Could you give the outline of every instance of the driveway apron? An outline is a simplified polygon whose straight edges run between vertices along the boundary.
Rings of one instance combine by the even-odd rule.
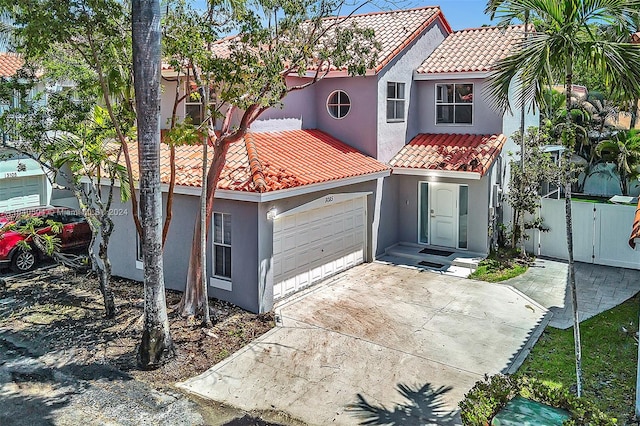
[[[520,363],[549,320],[546,309],[512,287],[457,278],[396,266],[371,263],[359,266],[281,302],[276,310],[278,326],[206,372],[178,385],[190,392],[247,410],[282,410],[309,424],[358,424],[367,419],[394,421],[398,424],[459,424],[457,405],[467,391],[486,374],[513,371]]]

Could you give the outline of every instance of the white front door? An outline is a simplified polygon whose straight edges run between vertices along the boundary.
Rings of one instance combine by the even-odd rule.
[[[458,214],[458,190],[459,186],[455,184],[439,183],[429,183],[430,203],[429,211],[430,217],[430,243],[433,245],[456,248],[457,244]]]

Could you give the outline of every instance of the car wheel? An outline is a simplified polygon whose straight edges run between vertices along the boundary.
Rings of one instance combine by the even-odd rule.
[[[25,250],[19,249],[13,257],[11,266],[13,271],[18,272],[26,272],[34,269],[37,263],[37,257],[33,249],[29,250]]]

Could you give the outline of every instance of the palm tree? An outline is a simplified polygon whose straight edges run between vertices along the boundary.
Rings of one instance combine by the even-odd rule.
[[[505,25],[527,12],[545,22],[545,31],[531,34],[522,48],[499,62],[491,79],[491,94],[498,107],[509,109],[509,87],[514,77],[518,76],[516,100],[518,106],[534,101],[540,105],[543,101],[543,88],[548,87],[560,78],[564,79],[566,104],[570,106],[574,66],[577,59],[583,59],[602,74],[604,79],[618,92],[632,95],[640,92],[640,48],[631,44],[600,39],[590,25],[594,23],[611,24],[618,22],[629,22],[640,7],[640,0],[510,0],[502,2],[490,1],[489,6],[495,6],[496,15]],[[570,160],[575,142],[575,135],[570,114],[566,114],[564,127],[561,138],[565,146],[565,209],[569,270],[568,274],[574,318],[574,338],[576,358],[577,393],[581,396],[581,356],[579,322],[577,307],[573,252],[573,243],[571,205],[571,175]]]
[[[138,356],[138,362],[143,369],[155,368],[162,364],[173,352],[173,345],[169,330],[169,325],[166,305],[162,256],[162,197],[160,181],[159,151],[160,147],[160,70],[161,58],[160,5],[159,0],[132,0],[132,35],[134,82],[137,113],[137,122],[140,181],[140,216],[142,228],[142,245],[144,264],[144,323],[143,334]]]
[[[612,139],[604,140],[597,144],[595,150],[596,154],[605,161],[613,162],[617,165],[617,169],[620,180],[620,184],[623,195],[628,195],[628,185],[630,180],[636,179],[640,174],[637,167],[640,166],[640,130],[632,129],[627,132],[618,132]]]

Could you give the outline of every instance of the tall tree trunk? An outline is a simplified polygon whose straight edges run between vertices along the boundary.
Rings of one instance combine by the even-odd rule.
[[[525,171],[524,173],[525,163],[525,130],[525,104],[524,100],[524,95],[520,112],[520,126],[521,140],[520,163],[522,176],[520,189],[522,194],[524,193],[525,180],[524,179]],[[526,259],[525,234],[525,213],[523,209],[520,220],[521,257],[522,255]],[[525,11],[525,25],[524,34],[525,44],[527,41],[528,35],[529,15],[529,11]],[[527,88],[522,83],[523,96]]]
[[[571,194],[572,177],[571,174],[571,155],[575,141],[575,132],[572,126],[570,111],[573,64],[573,51],[569,50],[566,54],[566,67],[565,96],[567,113],[565,119],[565,132],[567,132],[567,143],[564,168],[565,168],[565,200],[566,230],[568,254],[568,277],[571,295],[574,325],[574,346],[575,354],[577,395],[580,398],[582,391],[581,345],[580,338],[580,326],[578,313],[577,294],[573,253],[572,217]]]
[[[224,166],[229,145],[229,141],[224,138],[217,140],[214,146],[213,162],[209,167],[206,178],[206,185],[202,184],[206,189],[206,205],[204,221],[199,210],[195,223],[194,236],[192,240],[186,287],[179,308],[183,316],[194,316],[201,313],[204,305],[203,300],[204,295],[202,282],[206,283],[206,276],[204,277],[202,265],[203,256],[206,256],[206,238],[209,233],[216,185]],[[205,240],[204,253],[200,238],[203,223]]]
[[[113,223],[109,218],[108,220],[111,226],[110,230],[106,235],[106,243],[105,240],[104,230],[101,226],[101,241],[99,247],[99,252],[97,256],[94,249],[94,247],[98,233],[95,223],[96,216],[86,218],[92,235],[88,248],[88,252],[89,258],[99,277],[99,287],[103,298],[105,309],[105,317],[109,319],[115,318],[116,311],[113,293],[110,287],[111,265],[109,261],[107,251],[109,239],[113,227]],[[88,212],[90,212],[91,208],[85,208],[84,200],[85,198],[77,187],[73,192],[80,206]],[[84,213],[86,215],[92,213]],[[114,189],[111,186],[110,190]]]
[[[170,334],[165,295],[162,255],[162,197],[160,181],[160,163],[159,159],[160,139],[160,66],[161,62],[160,43],[160,7],[159,0],[132,0],[132,28],[134,85],[136,97],[138,145],[140,184],[140,215],[142,227],[142,247],[144,263],[144,325],[143,334],[138,354],[138,362],[143,369],[157,368],[174,353],[173,344]]]
[[[111,270],[111,264],[108,255],[108,245],[113,229],[113,221],[107,217],[102,221],[101,228],[101,240],[99,248],[99,257],[102,264],[100,269],[99,267],[99,276],[100,290],[103,296],[105,307],[105,314],[107,318],[115,318],[116,310],[113,293],[110,286]],[[102,212],[106,215],[109,212]]]
[[[207,196],[208,152],[209,130],[215,138],[213,131],[212,118],[207,120],[210,90],[209,86],[210,76],[206,77],[206,86],[203,91],[203,104],[201,111],[203,122],[206,118],[207,137],[203,138],[202,159],[202,178],[200,208],[200,232],[201,270],[202,308],[203,313],[202,318],[202,325],[205,327],[211,327],[212,325],[210,317],[209,306],[207,282],[207,252],[206,248],[207,240],[207,228],[206,224],[207,216]]]

